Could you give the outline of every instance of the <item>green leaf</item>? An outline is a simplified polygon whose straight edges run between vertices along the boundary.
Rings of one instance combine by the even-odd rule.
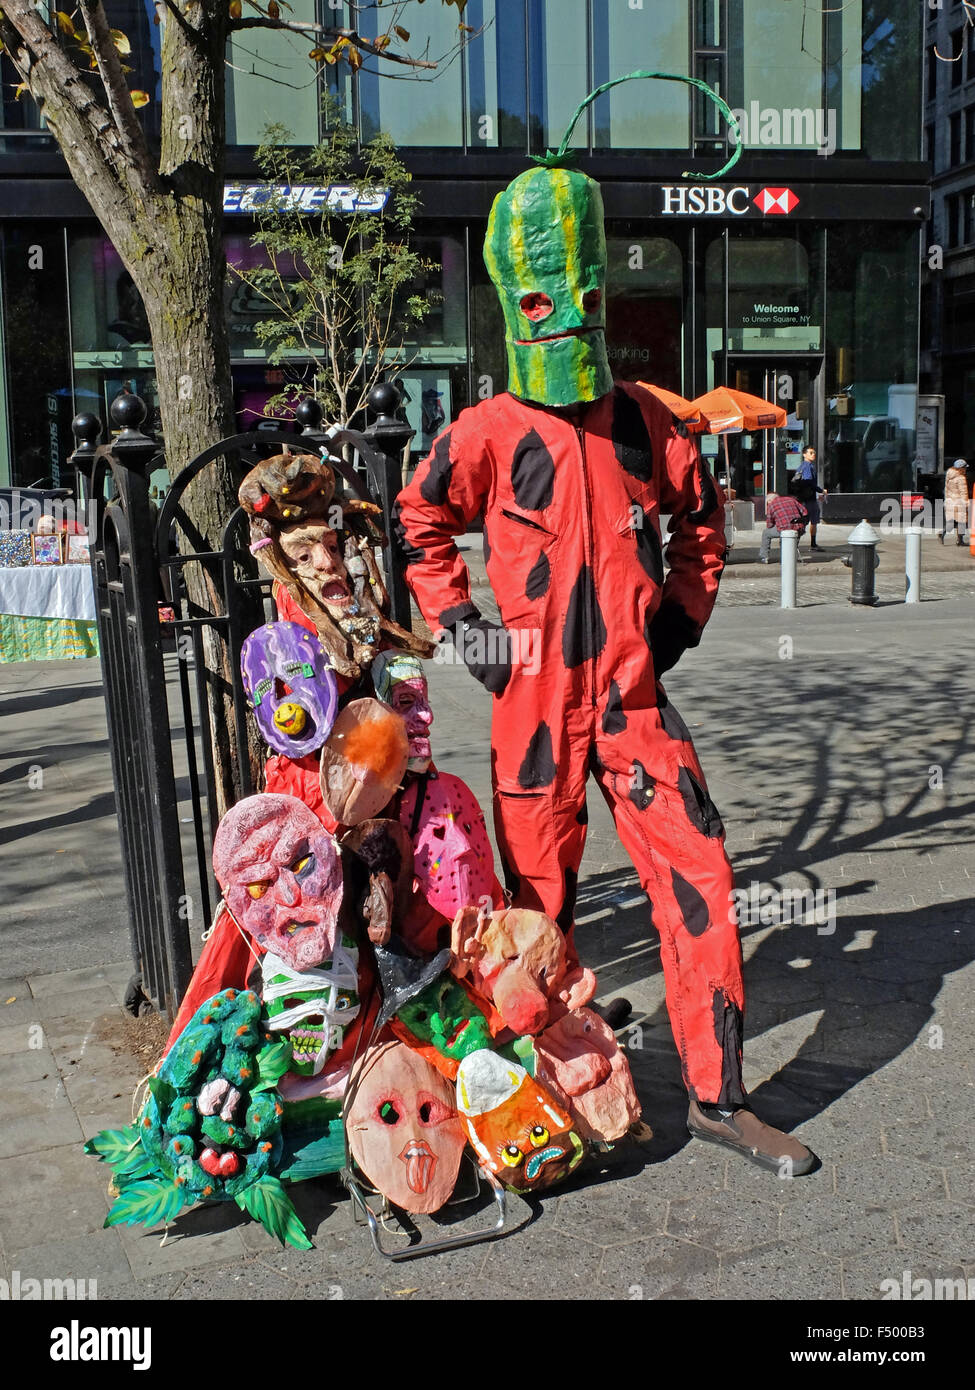
[[[274,1088],[278,1080],[288,1069],[291,1059],[291,1052],[288,1042],[278,1041],[262,1048],[256,1055],[254,1059],[257,1082],[250,1088],[252,1093],[262,1092]]]
[[[186,1202],[183,1188],[170,1181],[151,1180],[138,1182],[124,1189],[114,1203],[105,1220],[106,1227],[122,1224],[139,1224],[152,1225],[173,1220]]]
[[[138,1148],[140,1153],[138,1129],[134,1124],[120,1130],[103,1130],[85,1143],[84,1150],[88,1155],[97,1155],[100,1160],[115,1165],[123,1162]]]
[[[131,45],[129,40],[123,31],[115,29],[110,29],[109,32],[116,49],[120,54],[127,55],[131,54]]]
[[[130,1182],[134,1180],[149,1176],[158,1171],[155,1160],[149,1156],[140,1143],[123,1159],[113,1164],[116,1178],[123,1177]]]
[[[298,1249],[312,1249],[312,1244],[281,1182],[275,1177],[267,1175],[235,1196],[236,1203],[253,1218],[257,1220],[283,1244],[287,1243]]]
[[[132,90],[130,94],[133,106],[137,109],[149,104],[150,98],[146,92],[141,90]]]
[[[148,1089],[156,1104],[157,1111],[161,1122],[167,1116],[173,1102],[177,1096],[177,1091],[171,1082],[156,1074],[148,1079]]]

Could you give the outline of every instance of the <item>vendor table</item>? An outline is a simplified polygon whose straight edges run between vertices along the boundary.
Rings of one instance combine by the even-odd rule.
[[[87,563],[0,568],[0,662],[92,657],[99,653],[91,571]]]

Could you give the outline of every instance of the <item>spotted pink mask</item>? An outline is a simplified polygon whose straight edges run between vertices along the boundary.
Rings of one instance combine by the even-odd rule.
[[[451,921],[461,907],[477,905],[482,898],[491,898],[494,881],[493,855],[480,807],[470,789],[461,779],[445,772],[426,779],[424,799],[416,831],[413,835],[415,875],[429,903]],[[413,824],[418,790],[423,784],[422,779],[408,786],[401,800],[400,821],[409,828]]]

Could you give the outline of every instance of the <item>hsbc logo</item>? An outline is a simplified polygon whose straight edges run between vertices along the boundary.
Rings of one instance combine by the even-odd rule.
[[[752,200],[762,213],[766,215],[785,215],[790,213],[798,204],[800,200],[789,188],[771,188],[765,187]]]
[[[740,217],[752,214],[753,206],[764,215],[784,215],[792,212],[799,203],[799,198],[788,188],[763,188],[752,198],[749,186],[724,187],[712,184],[693,184],[660,186],[661,202],[659,212],[663,215],[690,216],[729,216]]]
[[[725,215],[744,216],[749,210],[749,189],[746,185],[727,188],[712,184],[705,185],[695,184],[691,185],[661,186],[662,202],[661,212],[666,215]]]

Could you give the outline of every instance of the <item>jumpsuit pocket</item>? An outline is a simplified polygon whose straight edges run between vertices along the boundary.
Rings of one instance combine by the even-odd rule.
[[[492,584],[498,597],[502,620],[509,629],[540,629],[552,586],[558,535],[539,522],[508,507],[500,507],[500,523],[495,522],[492,529]],[[522,665],[529,665],[529,654],[526,649]]]
[[[706,790],[691,771],[685,766],[681,765],[678,774],[678,788],[681,794],[688,819],[703,834],[708,838],[718,838],[724,836],[724,828],[720,813]]]

